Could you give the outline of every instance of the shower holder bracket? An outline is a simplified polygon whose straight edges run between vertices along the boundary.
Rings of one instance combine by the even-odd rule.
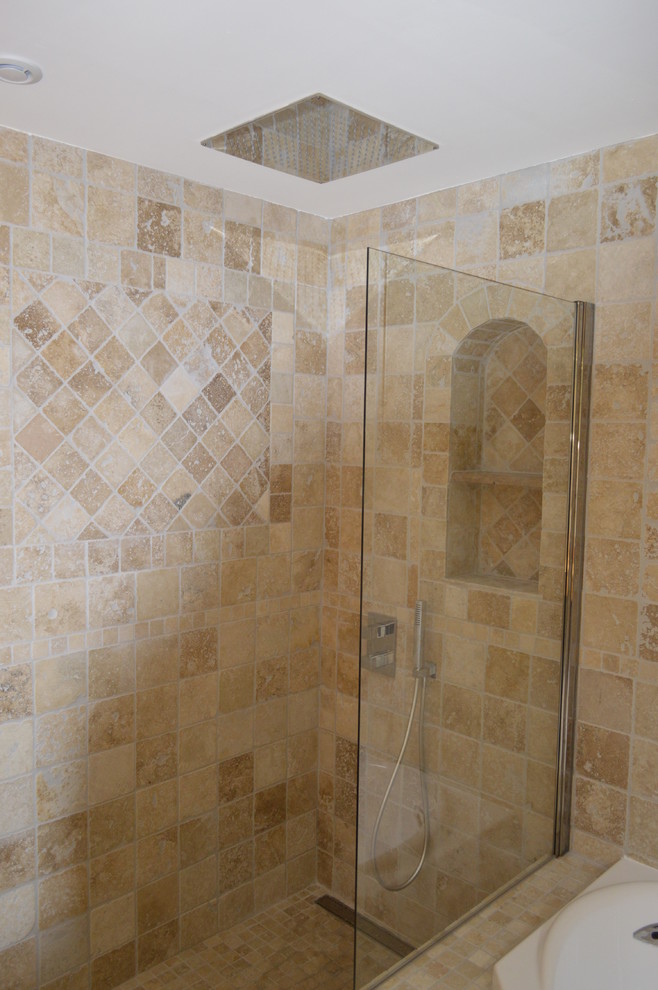
[[[391,677],[395,677],[396,667],[396,648],[397,620],[393,617],[379,613],[369,612],[367,618],[367,623],[364,628],[364,632],[362,648],[362,666],[366,669]]]

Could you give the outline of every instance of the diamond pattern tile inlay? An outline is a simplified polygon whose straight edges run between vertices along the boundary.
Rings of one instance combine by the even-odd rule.
[[[482,443],[482,465],[489,469],[541,473],[543,461],[546,396],[546,349],[540,338],[526,326],[504,336],[495,346],[487,362],[485,378],[485,407],[486,413]],[[541,527],[541,492],[499,485],[481,492],[480,562],[485,571],[526,580],[537,581]]]
[[[53,278],[34,289],[42,292],[15,315],[16,461],[17,509],[21,541],[36,542],[161,532],[171,526],[218,527],[257,523],[268,520],[271,313],[251,308],[237,309],[217,302],[185,304],[164,294]]]
[[[482,445],[482,464],[484,468],[520,471],[538,471],[542,470],[546,395],[546,349],[541,339],[525,326],[509,334],[496,345],[487,362],[484,401],[487,414]]]

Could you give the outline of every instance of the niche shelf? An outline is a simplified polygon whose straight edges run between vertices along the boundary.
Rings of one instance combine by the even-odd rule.
[[[539,594],[537,581],[501,575],[483,575],[475,573],[449,577],[448,579],[452,584],[485,591],[512,592],[536,599]]]
[[[498,485],[531,489],[542,489],[542,473],[522,472],[491,471],[474,469],[475,470],[459,470],[453,471],[451,477],[453,481],[474,485],[493,486]]]
[[[446,546],[446,577],[494,587],[510,587],[529,593],[537,592],[542,519],[547,357],[544,342],[529,325],[510,320],[495,320],[478,326],[465,338],[452,356],[449,468]]]

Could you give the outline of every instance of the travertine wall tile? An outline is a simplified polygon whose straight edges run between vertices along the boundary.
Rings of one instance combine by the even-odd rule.
[[[574,843],[585,852],[612,859],[624,850],[652,862],[658,861],[658,847],[650,821],[655,795],[651,710],[658,653],[655,558],[658,543],[653,401],[653,313],[656,303],[656,184],[658,149],[656,136],[418,199],[415,221],[409,203],[333,222],[330,261],[333,283],[328,346],[330,382],[328,408],[322,644],[320,831],[319,876],[340,891],[343,883],[343,852],[337,840],[336,771],[330,742],[335,733],[353,734],[346,694],[346,662],[356,666],[357,648],[337,650],[338,614],[359,608],[347,578],[354,539],[349,517],[341,510],[343,466],[359,463],[353,448],[342,447],[340,439],[359,419],[359,380],[349,352],[349,335],[363,324],[358,299],[364,292],[364,246],[391,247],[391,217],[396,244],[409,244],[414,257],[571,298],[592,299],[597,305],[586,550],[586,578],[581,648],[578,755],[574,809]],[[410,538],[407,505],[394,492],[409,488],[409,476],[392,463],[374,482],[383,502],[375,506],[379,525],[374,532],[379,585],[391,560],[404,559],[404,525],[397,543],[388,518],[404,520]],[[458,624],[480,605],[451,593],[445,600],[442,665],[453,686],[483,691],[486,654],[470,644],[467,657],[456,648]],[[538,785],[554,750],[555,715],[532,708],[532,755],[527,786],[531,804],[542,800]],[[497,626],[494,638],[542,630],[544,637],[556,633],[559,608],[550,600],[526,615],[513,603],[509,618]],[[391,698],[373,682],[362,721],[362,738],[394,736],[405,728],[388,720]],[[499,723],[496,708],[488,699],[483,723],[488,739],[515,755],[523,733],[514,709]],[[385,321],[438,319],[447,308],[438,297],[414,310],[400,284]],[[465,735],[456,748],[450,735],[440,760],[460,781],[474,774]],[[421,538],[440,547],[445,535],[445,506],[424,497],[429,518],[423,522]],[[547,431],[551,485],[561,476],[565,453],[553,432]],[[544,508],[547,526],[557,528],[565,506],[548,496]],[[552,560],[543,585],[558,601],[560,561]],[[550,689],[556,662],[547,657],[537,675]],[[446,417],[439,396],[431,392],[425,398],[437,418]],[[379,912],[378,887],[371,892],[364,882],[367,910]],[[492,842],[500,842],[494,812],[486,814]],[[504,760],[494,766],[501,787],[509,785]],[[454,319],[450,334],[462,339],[468,328]],[[548,395],[548,409],[560,410],[558,389]],[[453,695],[445,717],[459,711]]]
[[[4,161],[0,161],[0,187],[2,191],[0,198],[0,221],[27,226],[29,222],[29,178],[27,169],[21,165],[17,165]]]
[[[548,251],[570,250],[596,244],[598,212],[598,190],[591,189],[586,191],[554,196],[550,201],[548,208],[547,233],[547,242],[546,246]]]
[[[38,932],[40,967],[37,983],[114,985],[278,897],[280,879],[291,888],[315,878],[314,820],[321,566],[329,223],[92,152],[2,130],[0,136],[0,452],[0,556],[4,577],[0,594],[4,615],[0,675],[1,881],[16,900],[17,925],[7,935],[7,967],[36,965],[26,925]],[[282,787],[275,806],[284,817],[262,833],[283,830],[281,858],[261,869],[257,895],[252,870],[255,802],[273,786]],[[285,628],[274,654],[256,658],[256,611],[262,609],[261,628]],[[293,516],[293,439],[296,433],[305,471]],[[300,613],[295,635],[294,671],[290,666],[289,616]],[[218,767],[247,757],[248,772],[225,775]],[[210,845],[192,841],[203,821]],[[223,860],[216,862],[218,817]],[[295,840],[284,844],[288,817]],[[296,700],[288,725],[288,690]],[[288,802],[288,783],[302,797]],[[39,916],[34,899],[38,870]]]

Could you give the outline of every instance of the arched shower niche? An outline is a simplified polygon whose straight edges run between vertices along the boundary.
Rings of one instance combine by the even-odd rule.
[[[541,338],[527,323],[508,318],[491,319],[472,329],[453,353],[451,372],[451,401],[449,457],[448,519],[446,543],[446,576],[516,586],[520,590],[537,591],[539,577],[547,387],[547,349]]]

